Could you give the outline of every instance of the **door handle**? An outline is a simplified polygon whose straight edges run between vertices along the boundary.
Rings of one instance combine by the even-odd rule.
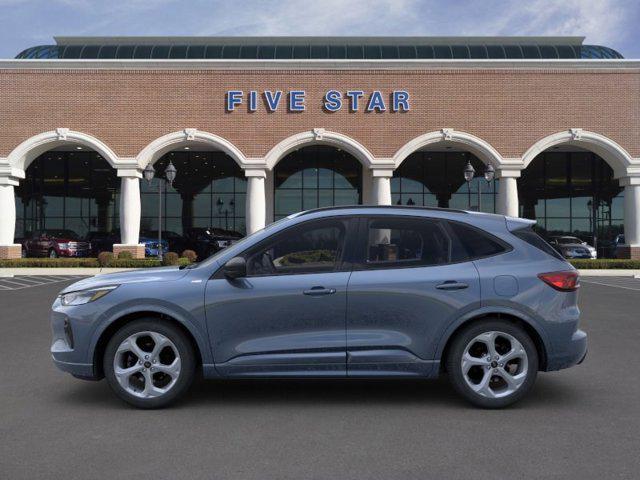
[[[442,283],[436,286],[437,289],[446,290],[459,290],[468,288],[468,284],[455,281],[451,280]]]
[[[334,294],[336,293],[336,289],[330,288],[329,289],[321,286],[316,286],[304,291],[304,295],[314,296],[318,296]]]

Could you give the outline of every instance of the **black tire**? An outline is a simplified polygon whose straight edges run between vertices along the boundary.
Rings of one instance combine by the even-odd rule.
[[[179,399],[189,388],[195,376],[196,360],[194,349],[190,341],[180,328],[170,322],[155,318],[145,318],[130,322],[118,330],[108,342],[103,359],[103,367],[104,373],[110,387],[118,397],[137,408],[146,409],[162,408],[169,405]],[[119,383],[114,373],[114,360],[117,349],[124,340],[135,333],[146,331],[156,332],[163,335],[173,342],[180,356],[181,366],[180,373],[174,386],[161,396],[150,398],[143,398],[133,395],[125,390]]]
[[[474,323],[457,333],[450,346],[446,359],[446,368],[450,381],[457,392],[474,405],[483,408],[493,409],[506,407],[522,399],[532,388],[537,376],[539,361],[535,344],[523,328],[509,321],[489,318],[480,322]],[[512,336],[522,344],[527,356],[527,375],[521,386],[508,396],[497,398],[487,397],[473,391],[465,379],[462,368],[462,358],[466,347],[474,338],[483,333],[493,331],[501,332]]]

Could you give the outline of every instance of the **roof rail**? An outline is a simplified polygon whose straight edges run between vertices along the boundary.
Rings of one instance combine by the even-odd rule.
[[[345,205],[341,206],[322,207],[308,210],[299,213],[298,216],[301,216],[313,213],[327,211],[351,209],[394,209],[398,210],[403,209],[411,209],[427,211],[442,211],[459,213],[468,214],[469,212],[459,209],[454,209],[437,207],[415,206],[387,205]]]

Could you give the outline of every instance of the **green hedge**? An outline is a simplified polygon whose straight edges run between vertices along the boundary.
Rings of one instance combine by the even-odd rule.
[[[100,268],[97,258],[21,258],[17,259],[0,260],[0,268],[17,268],[26,267],[49,268],[68,268],[81,267]],[[161,262],[154,258],[146,258],[144,259],[113,259],[105,266],[112,268],[144,268],[157,267],[161,266]],[[186,258],[178,258],[178,265],[187,265],[191,262]]]
[[[640,269],[640,260],[620,259],[576,259],[569,262],[576,268],[581,269]]]

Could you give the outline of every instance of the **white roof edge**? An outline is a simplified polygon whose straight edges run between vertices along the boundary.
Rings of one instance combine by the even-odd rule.
[[[55,44],[62,45],[219,45],[335,45],[449,45],[455,44],[470,45],[575,45],[582,45],[585,36],[428,36],[54,36]]]
[[[0,59],[0,69],[35,70],[39,69],[52,70],[66,69],[141,70],[147,69],[174,70],[196,70],[200,69],[223,70],[245,69],[250,70],[278,70],[283,69],[318,70],[322,69],[355,70],[371,69],[392,70],[427,69],[579,69],[640,69],[640,59],[472,59],[403,59],[381,60],[327,59],[278,60],[238,59],[102,59]]]

